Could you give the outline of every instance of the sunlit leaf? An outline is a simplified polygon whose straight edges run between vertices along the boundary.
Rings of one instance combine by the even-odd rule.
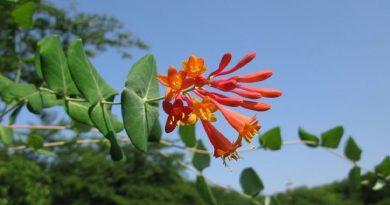
[[[193,155],[192,162],[195,168],[201,172],[202,171],[209,166],[210,166],[210,155],[205,153],[199,153],[195,152]],[[198,140],[196,144],[196,145],[195,149],[198,150],[207,151],[207,150],[202,141],[200,140]]]
[[[390,176],[390,156],[386,156],[382,162],[375,167],[375,172],[380,174],[384,176],[385,177],[386,177]]]
[[[64,96],[68,96],[75,95],[79,94],[79,93],[72,79],[68,68],[68,64],[64,53],[61,44],[59,37],[56,35],[52,35],[42,39],[38,43],[39,53],[40,57],[41,69],[44,79],[50,89],[54,91],[57,95]]]
[[[331,148],[337,148],[343,135],[344,131],[342,126],[338,126],[336,127],[331,129],[321,134],[321,146]]]
[[[259,141],[263,148],[273,150],[279,150],[282,146],[282,141],[280,127],[275,127],[267,131],[263,134],[260,137]]]
[[[33,23],[33,21],[32,17],[36,9],[36,5],[34,2],[30,1],[28,1],[28,2],[18,7],[12,11],[11,15],[16,23],[20,28],[28,28],[32,27]]]
[[[196,125],[180,125],[179,128],[179,135],[181,139],[185,145],[185,146],[190,147],[194,147],[196,144],[195,126]]]
[[[110,142],[110,150],[111,158],[116,161],[121,160],[123,156],[123,154],[121,148],[118,143],[116,137],[116,132],[118,131],[118,127],[117,126],[121,125],[109,112],[105,106],[103,106],[99,103],[97,103],[89,109],[89,115],[91,120],[95,126]]]
[[[264,186],[261,180],[254,170],[251,168],[247,168],[243,170],[240,176],[240,183],[244,193],[251,196],[257,196],[264,188]]]
[[[147,55],[134,64],[128,75],[124,90],[121,95],[121,101],[122,115],[126,132],[134,146],[141,151],[147,151],[147,144],[148,138],[152,130],[154,123],[158,117],[158,102],[148,102],[148,100],[158,97],[158,84],[156,78],[156,64],[153,55]]]
[[[43,108],[43,104],[41,96],[39,90],[32,84],[12,83],[7,87],[6,93],[13,98],[18,101],[21,100],[26,100],[27,102],[27,107],[31,113],[39,114]]]
[[[7,127],[5,127],[2,125],[0,125],[0,137],[1,141],[4,145],[8,145],[12,143],[12,129]]]
[[[351,189],[353,190],[357,190],[360,189],[361,183],[361,173],[360,175],[361,170],[360,167],[354,166],[350,171],[348,177]]]
[[[354,139],[351,137],[349,137],[349,138],[346,145],[344,151],[346,157],[347,155],[347,158],[355,162],[360,160],[361,155],[362,151],[356,143]]]
[[[0,93],[4,90],[11,84],[14,82],[7,77],[0,73]]]
[[[372,188],[372,190],[376,191],[380,190],[386,186],[386,182],[382,180],[378,179],[380,180],[377,180]]]
[[[309,133],[306,131],[301,127],[300,126],[298,133],[300,139],[305,142],[306,145],[310,147],[317,147],[319,144],[319,139],[316,135]]]
[[[45,108],[49,108],[54,106],[63,104],[64,100],[60,99],[57,99],[56,95],[55,94],[44,91],[42,91],[40,92],[41,96],[44,109]]]
[[[43,155],[51,157],[55,157],[57,155],[53,152],[45,149],[37,149],[36,152],[42,155]]]
[[[207,204],[212,205],[217,205],[217,202],[208,184],[205,179],[202,175],[198,175],[196,181],[196,187],[201,197]]]
[[[102,99],[108,99],[112,97],[118,93],[112,88],[108,85],[98,73],[94,67],[89,60],[87,56],[84,51],[82,41],[79,39],[72,42],[69,46],[67,54],[68,59],[68,63],[71,76],[76,85],[78,89],[83,95],[91,104],[95,104],[97,102]]]
[[[274,196],[269,196],[265,198],[265,200],[264,204],[267,205],[281,205],[281,204],[278,199]]]

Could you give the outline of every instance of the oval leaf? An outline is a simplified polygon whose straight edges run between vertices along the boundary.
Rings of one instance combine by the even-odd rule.
[[[91,104],[87,102],[79,102],[69,101],[65,101],[65,108],[67,113],[72,119],[72,120],[88,125],[94,125],[90,118],[89,114],[89,110],[91,106]]]
[[[162,137],[162,130],[161,125],[158,119],[159,118],[157,118],[155,123],[153,124],[152,129],[149,136],[148,141],[151,142],[160,142],[160,141]]]
[[[209,154],[201,153],[197,153],[195,152],[192,159],[192,163],[197,170],[201,172],[210,165],[210,156]],[[197,141],[196,150],[202,150],[207,151],[207,150],[202,141],[200,140]]]
[[[202,175],[198,175],[196,181],[196,187],[201,197],[207,204],[212,205],[217,205],[217,202],[210,188],[205,179]]]
[[[355,162],[360,160],[361,155],[362,151],[356,143],[354,139],[351,137],[350,136],[345,147],[344,152],[348,159],[349,159]]]
[[[117,144],[116,135],[117,129],[115,124],[119,124],[118,123],[108,111],[106,106],[104,106],[99,103],[97,103],[89,109],[89,115],[91,120],[95,126],[104,136],[104,137],[110,141],[110,152],[112,160],[116,161],[121,160],[123,156],[122,151],[118,143]]]
[[[121,96],[121,103],[122,115],[126,132],[134,146],[141,151],[147,151],[147,144],[148,138],[152,130],[153,125],[158,117],[158,103],[154,102],[148,102],[148,100],[159,97],[158,94],[158,84],[156,78],[156,64],[153,55],[147,55],[134,64],[127,77],[126,84]]]
[[[314,147],[313,148],[318,146],[319,144],[319,138],[315,135],[307,132],[302,128],[300,126],[298,133],[300,139],[306,143],[304,144],[310,147]]]
[[[55,35],[50,36],[46,37],[38,42],[39,53],[41,65],[41,69],[43,77],[49,88],[57,94],[61,96],[66,96],[75,95],[79,94],[79,93],[71,77],[65,55],[63,51],[59,37]]]
[[[179,128],[179,135],[181,139],[187,148],[188,147],[194,147],[196,144],[195,126],[196,125],[180,125]]]
[[[384,160],[379,164],[375,167],[375,172],[380,174],[384,176],[385,178],[389,176],[390,176],[390,156],[386,156]]]
[[[321,146],[331,148],[337,148],[339,144],[344,131],[342,126],[338,126],[336,127],[331,129],[321,134]]]
[[[7,127],[5,127],[2,125],[0,125],[0,138],[2,142],[4,145],[8,145],[12,143],[12,129]]]
[[[89,60],[84,51],[82,41],[79,39],[72,42],[69,46],[67,54],[68,59],[69,69],[72,78],[76,85],[78,89],[83,95],[91,104],[95,104],[97,102],[102,99],[108,99],[112,97],[118,93],[106,83],[96,70]]]
[[[275,127],[262,134],[259,140],[263,148],[273,150],[278,150],[280,149],[282,145],[282,141],[280,127]]]
[[[11,14],[13,18],[17,25],[21,28],[28,28],[32,27],[33,23],[33,21],[32,17],[36,9],[36,5],[34,2],[30,1],[28,1],[28,2],[20,6],[13,10]]]
[[[257,196],[264,188],[263,184],[261,180],[256,173],[252,168],[247,168],[243,170],[240,177],[240,183],[244,193],[251,196]]]
[[[351,189],[355,191],[360,189],[361,181],[361,171],[360,167],[354,166],[350,171],[348,177]]]

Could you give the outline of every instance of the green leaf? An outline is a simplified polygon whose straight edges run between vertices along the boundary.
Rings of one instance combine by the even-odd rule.
[[[258,195],[264,188],[263,184],[261,180],[256,173],[252,168],[247,168],[243,170],[240,177],[240,183],[244,193],[253,197]]]
[[[210,165],[210,155],[205,153],[197,153],[195,152],[192,159],[192,163],[196,169],[200,171],[201,172]],[[197,150],[202,150],[207,151],[207,150],[202,141],[199,139],[196,144],[197,144],[196,147]]]
[[[282,141],[280,127],[275,127],[262,134],[259,140],[263,148],[273,150],[278,150],[280,149],[282,145]]]
[[[145,152],[147,151],[147,146],[148,136],[150,135],[154,123],[158,117],[158,102],[149,102],[147,101],[158,97],[158,84],[156,78],[156,64],[153,55],[147,55],[134,64],[128,75],[124,90],[121,95],[121,101],[122,115],[126,132],[134,146],[138,149]]]
[[[196,181],[196,187],[201,197],[207,204],[212,205],[217,205],[217,202],[208,184],[205,179],[202,175],[198,175]]]
[[[349,138],[346,145],[344,151],[346,157],[347,155],[347,158],[355,162],[360,160],[361,155],[362,151],[356,143],[354,139],[351,137],[349,137]]]
[[[89,115],[91,120],[95,126],[110,142],[110,152],[112,160],[117,161],[122,159],[123,155],[122,151],[116,139],[116,133],[119,127],[119,123],[108,111],[105,104],[103,106],[99,103],[97,103],[89,109]]]
[[[281,205],[281,204],[275,196],[269,196],[265,198],[265,205]]]
[[[71,129],[75,130],[77,132],[87,132],[92,131],[90,130],[94,127],[93,126],[86,124],[73,120],[72,119],[71,125]]]
[[[160,141],[162,137],[162,130],[161,125],[158,119],[158,117],[152,127],[152,129],[148,138],[148,141],[151,142],[160,142]]]
[[[386,186],[386,182],[383,180],[378,179],[375,183],[373,187],[372,186],[372,190],[376,191],[380,190]]]
[[[187,148],[188,147],[194,147],[196,144],[195,126],[196,125],[180,125],[179,128],[179,135],[181,139]]]
[[[44,91],[42,91],[40,92],[41,96],[43,105],[43,108],[49,108],[58,105],[62,105],[64,101],[61,99],[57,99],[56,95],[55,94]]]
[[[42,69],[41,62],[40,49],[38,44],[37,46],[34,58],[35,69],[36,73],[39,78],[39,79],[43,79]]]
[[[299,138],[303,141],[308,142],[310,143],[304,143],[308,146],[311,147],[315,148],[313,147],[318,147],[319,143],[319,139],[316,135],[309,133],[302,128],[300,127],[298,132],[299,136]]]
[[[69,68],[72,78],[76,85],[78,89],[83,95],[91,104],[95,104],[97,102],[102,99],[107,99],[111,98],[117,94],[115,90],[106,83],[96,70],[89,60],[87,56],[84,51],[83,46],[81,39],[79,39],[72,42],[69,46],[67,54],[68,54],[68,62]]]
[[[13,83],[13,81],[9,79],[10,78],[4,76],[4,75],[0,73],[0,93],[4,90],[11,84]]]
[[[79,93],[71,77],[65,55],[63,51],[59,37],[56,35],[53,35],[46,37],[38,42],[39,53],[40,57],[41,67],[43,77],[49,88],[54,91],[57,95],[64,96],[68,96],[75,95],[79,94]]]
[[[12,136],[13,132],[12,134],[12,129],[7,127],[5,127],[2,125],[0,125],[0,138],[2,142],[4,145],[8,145],[12,143],[13,139]]]
[[[40,114],[43,108],[43,103],[41,95],[39,91],[37,89],[36,91],[29,95],[27,97],[28,102],[27,103],[27,107],[29,111],[36,114]]]
[[[321,134],[321,146],[331,148],[337,148],[339,144],[344,131],[342,126],[338,126],[336,127],[331,129]]]
[[[37,150],[43,147],[44,143],[44,139],[40,136],[35,134],[30,134],[27,141],[27,147],[31,148],[35,150]]]
[[[65,108],[67,113],[72,119],[72,120],[88,125],[94,125],[90,118],[89,113],[89,109],[92,105],[90,103],[86,102],[79,102],[69,101],[65,101]]]
[[[361,174],[360,176],[361,171],[360,167],[354,166],[350,171],[348,177],[351,189],[352,190],[359,190],[361,185]]]
[[[375,172],[380,174],[384,176],[385,178],[389,176],[390,176],[390,156],[386,156],[382,162],[375,167]]]
[[[33,21],[32,17],[36,9],[36,4],[30,1],[18,7],[12,11],[11,15],[16,23],[20,28],[28,28],[32,27],[33,23]]]

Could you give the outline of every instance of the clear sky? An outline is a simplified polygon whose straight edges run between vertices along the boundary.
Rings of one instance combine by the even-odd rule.
[[[150,45],[151,49],[147,51],[133,50],[134,59],[123,60],[117,52],[111,51],[99,55],[92,61],[108,82],[120,92],[123,88],[125,77],[132,64],[139,58],[148,53],[152,54],[156,57],[159,72],[166,73],[168,66],[173,65],[180,67],[182,61],[192,54],[205,58],[207,66],[211,69],[216,68],[222,55],[226,52],[233,52],[233,64],[250,51],[257,51],[257,58],[238,73],[243,74],[263,69],[273,69],[274,75],[259,86],[278,88],[284,92],[282,97],[265,101],[272,105],[272,110],[258,114],[263,131],[276,126],[281,126],[284,140],[298,140],[297,130],[300,125],[309,131],[318,134],[337,125],[344,125],[345,133],[342,148],[347,137],[352,135],[363,150],[361,165],[371,168],[390,153],[390,79],[390,1],[384,0],[365,1],[345,0],[311,1],[307,0],[283,1],[246,0],[242,1],[224,0],[203,0],[193,1],[173,0],[159,1],[155,0],[113,1],[96,0],[92,1],[78,0],[77,9],[84,12],[97,12],[112,15],[124,22],[125,27]],[[312,186],[346,178],[351,165],[321,149],[310,149],[303,145],[287,145],[277,152],[259,151],[241,154],[246,159],[230,163],[233,173],[223,167],[220,159],[213,159],[211,167],[205,170],[204,175],[216,182],[239,190],[239,175],[242,169],[251,166],[257,171],[266,186],[265,193],[272,193],[284,190],[288,182],[295,186],[303,185]],[[232,130],[224,123],[219,123],[218,128],[231,137]],[[210,149],[212,149],[200,125],[196,135],[204,140]],[[168,134],[163,138],[175,138],[177,134]],[[58,5],[67,5],[67,1],[59,1]],[[166,117],[162,114],[161,121]]]

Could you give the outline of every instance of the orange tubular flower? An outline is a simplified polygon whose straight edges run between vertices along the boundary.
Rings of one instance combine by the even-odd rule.
[[[161,84],[168,87],[165,96],[166,96],[166,100],[171,100],[177,96],[181,91],[189,87],[194,84],[194,80],[191,78],[186,78],[186,72],[180,71],[178,72],[175,67],[171,66],[170,66],[168,70],[168,75],[158,74],[156,78],[158,79]]]
[[[254,116],[250,118],[228,109],[213,100],[217,107],[221,112],[230,125],[235,129],[236,129],[239,134],[237,141],[240,144],[243,137],[248,143],[250,143],[253,137],[259,130],[261,126],[260,125],[256,117],[257,116]]]
[[[202,124],[209,139],[214,148],[214,157],[219,158],[217,157],[221,157],[223,160],[225,165],[226,165],[225,158],[229,159],[227,160],[233,160],[231,159],[237,160],[239,157],[237,152],[236,151],[237,148],[241,146],[241,144],[239,143],[234,143],[230,142],[227,138],[214,127],[210,122],[201,120]]]
[[[207,69],[204,64],[204,59],[202,58],[197,58],[196,56],[192,55],[191,55],[188,60],[189,61],[184,61],[182,62],[183,70],[187,73],[190,78],[193,78],[204,73]]]

